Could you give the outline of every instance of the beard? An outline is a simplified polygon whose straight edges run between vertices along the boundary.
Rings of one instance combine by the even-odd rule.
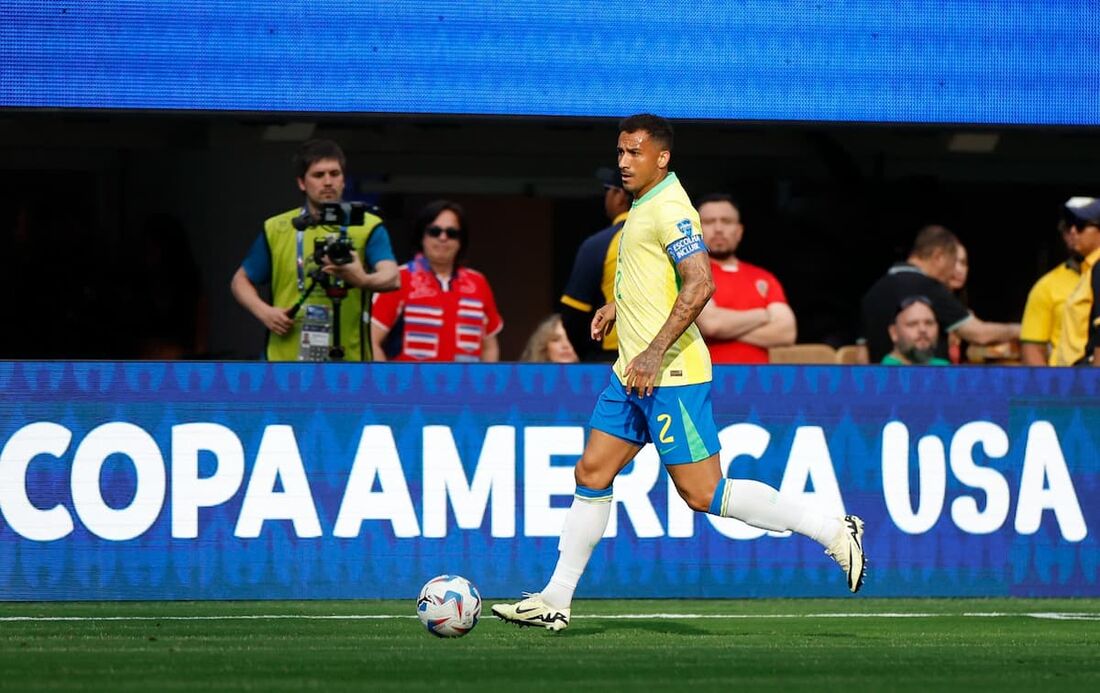
[[[929,363],[935,356],[935,347],[933,346],[922,348],[912,344],[908,344],[903,348],[899,348],[899,352],[908,360],[914,364],[920,365]]]
[[[722,262],[734,256],[734,253],[732,249],[721,250],[715,249],[708,249],[708,253],[711,258],[717,261]]]

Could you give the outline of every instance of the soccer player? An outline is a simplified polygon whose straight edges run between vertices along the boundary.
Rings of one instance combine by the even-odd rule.
[[[604,532],[612,509],[612,481],[646,443],[653,442],[681,497],[696,511],[735,518],[760,529],[801,533],[819,542],[846,573],[849,591],[858,592],[864,579],[863,522],[857,516],[831,517],[796,503],[759,481],[723,478],[719,464],[719,444],[710,401],[711,364],[708,350],[694,321],[715,290],[708,255],[700,235],[700,220],[677,176],[668,170],[673,142],[672,126],[662,117],[642,113],[620,121],[617,153],[624,187],[635,199],[621,236],[613,301],[598,310],[592,320],[591,337],[599,340],[613,324],[618,328],[619,352],[609,386],[601,393],[590,422],[591,431],[584,452],[575,469],[576,493],[562,529],[557,566],[545,589],[516,603],[492,605],[492,613],[507,622],[559,631],[569,625],[571,599],[593,550]]]

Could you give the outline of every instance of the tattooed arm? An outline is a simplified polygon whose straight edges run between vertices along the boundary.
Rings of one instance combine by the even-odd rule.
[[[633,359],[625,370],[627,392],[636,387],[639,397],[652,394],[655,382],[666,352],[695,320],[714,292],[715,285],[711,272],[709,258],[705,252],[696,252],[677,263],[677,270],[682,280],[682,284],[671,312],[661,329],[646,350]]]

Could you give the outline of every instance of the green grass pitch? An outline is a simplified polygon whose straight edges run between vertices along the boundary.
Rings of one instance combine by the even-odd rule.
[[[727,691],[778,690],[789,691],[1100,690],[1100,600],[877,600],[853,598],[845,600],[579,601],[570,628],[559,634],[501,624],[484,609],[481,624],[464,639],[440,640],[428,635],[413,616],[413,601],[297,602],[0,603],[0,690],[27,691],[73,690],[149,691],[278,690],[462,691],[526,690],[569,691],[581,687],[630,690]]]

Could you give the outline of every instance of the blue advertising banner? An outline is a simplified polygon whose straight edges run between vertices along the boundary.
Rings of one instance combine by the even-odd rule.
[[[607,367],[532,365],[2,362],[0,374],[0,600],[352,598],[413,597],[426,579],[441,573],[462,573],[491,596],[541,589],[556,560],[557,535],[574,490],[572,467],[582,450],[591,406],[610,377]],[[863,593],[869,596],[1099,596],[1100,369],[827,367],[716,367],[713,398],[728,476],[757,478],[828,511],[865,517],[869,573]],[[613,518],[577,594],[586,597],[838,596],[846,593],[842,573],[814,541],[772,535],[731,520],[695,514],[679,499],[649,445],[615,482]]]
[[[1100,4],[1085,1],[945,0],[653,0],[649,2],[561,0],[395,0],[388,2],[276,0],[261,3],[218,0],[99,0],[92,2],[5,0],[0,9],[0,107],[245,111],[622,117],[641,110],[688,119],[1003,124],[1100,125],[1100,55],[1088,38],[1100,22]]]

